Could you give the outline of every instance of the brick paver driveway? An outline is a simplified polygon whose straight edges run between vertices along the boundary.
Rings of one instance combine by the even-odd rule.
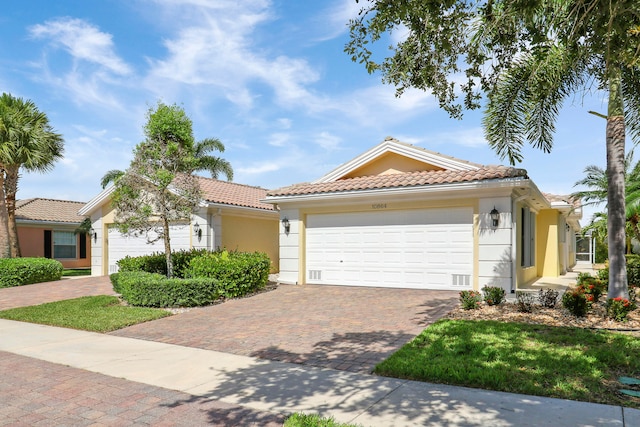
[[[268,359],[357,372],[366,373],[426,327],[444,315],[457,304],[457,292],[443,291],[311,285],[279,285],[277,289],[247,298],[226,301],[222,304],[192,310],[166,318],[133,326],[111,333],[120,336],[131,337]]]

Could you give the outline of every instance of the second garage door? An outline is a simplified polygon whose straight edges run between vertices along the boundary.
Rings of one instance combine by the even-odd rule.
[[[473,266],[473,213],[471,207],[470,208],[439,209],[308,215],[306,227],[306,269],[307,283],[323,284],[431,289],[470,289]]]
[[[147,243],[146,237],[141,236],[135,237],[121,234],[115,226],[110,226],[108,230],[108,252],[109,274],[114,273],[118,271],[117,261],[127,256],[133,257],[150,254],[156,252],[164,252],[164,240],[159,240],[151,244]],[[171,250],[175,251],[183,249],[189,249],[190,243],[189,226],[186,224],[176,224],[170,226]]]

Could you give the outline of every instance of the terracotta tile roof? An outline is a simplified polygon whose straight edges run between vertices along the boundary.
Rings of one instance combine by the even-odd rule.
[[[262,209],[271,211],[275,210],[273,205],[260,202],[260,200],[266,198],[267,190],[263,188],[239,184],[202,177],[198,177],[203,198],[208,202],[224,204],[243,207]]]
[[[16,203],[16,220],[23,220],[57,222],[74,223],[81,223],[84,218],[77,213],[86,203],[80,202],[38,198],[32,198],[30,199],[18,200]]]
[[[423,171],[351,178],[331,182],[314,184],[304,183],[269,191],[267,196],[286,196],[344,192],[351,191],[389,188],[412,187],[489,180],[521,177],[527,178],[527,170],[503,166],[483,166],[476,170],[462,171],[443,170],[439,171]]]
[[[543,192],[544,197],[550,202],[563,202],[573,206],[575,208],[581,207],[581,201],[579,198],[575,198],[570,195],[557,195]]]

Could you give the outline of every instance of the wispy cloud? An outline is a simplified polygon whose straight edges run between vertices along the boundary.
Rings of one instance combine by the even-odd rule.
[[[253,108],[255,100],[259,97],[258,91],[252,89],[256,85],[266,85],[276,95],[275,102],[281,105],[304,104],[306,98],[313,96],[306,86],[318,80],[320,75],[304,60],[281,55],[272,55],[266,47],[261,45],[257,32],[260,26],[271,19],[270,3],[266,1],[220,2],[204,2],[193,0],[154,0],[159,4],[177,12],[172,21],[173,26],[181,30],[164,40],[167,53],[166,57],[150,59],[150,71],[147,82],[149,88],[166,88],[167,84],[200,86],[218,94],[222,93],[225,98],[242,108]],[[178,12],[177,5],[183,6]]]
[[[31,36],[36,39],[47,39],[51,45],[63,47],[73,58],[97,64],[116,74],[125,75],[131,73],[131,68],[115,53],[112,35],[101,31],[96,27],[81,19],[65,17],[47,21],[43,24],[39,24],[32,26],[28,29]]]
[[[486,146],[487,142],[484,136],[484,130],[480,127],[473,127],[475,128],[461,129],[435,134],[432,139],[433,142],[440,144],[454,144],[469,147],[479,147]]]
[[[342,140],[341,138],[328,132],[324,131],[317,135],[314,140],[315,143],[325,150],[329,150],[330,151],[334,150],[338,148]]]

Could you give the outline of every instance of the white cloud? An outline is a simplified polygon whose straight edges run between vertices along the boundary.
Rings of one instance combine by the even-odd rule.
[[[277,170],[281,169],[281,165],[274,162],[268,162],[264,163],[256,163],[249,166],[241,167],[237,168],[237,171],[242,174],[249,175],[254,175],[261,174],[269,172],[277,171]]]
[[[277,122],[282,129],[290,129],[293,123],[291,119],[287,118],[281,118],[277,120]]]
[[[278,147],[282,147],[286,145],[290,142],[291,138],[291,135],[287,133],[278,132],[271,135],[270,136],[268,140],[268,144],[272,146]]]
[[[196,1],[181,1],[155,0],[160,4],[176,11],[172,23],[173,27],[181,29],[173,36],[164,40],[167,51],[167,57],[149,60],[151,69],[146,85],[152,90],[166,90],[168,84],[197,86],[213,89],[241,108],[250,109],[258,95],[254,86],[262,84],[267,86],[276,94],[276,103],[291,107],[307,103],[307,98],[314,98],[305,86],[319,80],[319,75],[305,60],[281,55],[273,56],[265,49],[260,48],[257,32],[259,26],[271,18],[268,1],[205,3]],[[173,6],[186,4],[192,7],[182,7],[179,12]]]
[[[316,40],[320,41],[324,41],[336,38],[348,31],[348,24],[351,19],[355,19],[363,8],[368,6],[368,4],[372,2],[369,0],[364,0],[357,2],[354,0],[337,0],[320,17],[325,34]]]
[[[130,68],[115,52],[111,34],[102,32],[96,27],[80,19],[66,17],[47,21],[43,24],[38,24],[29,28],[30,35],[37,39],[48,39],[53,46],[63,46],[68,53],[75,59],[87,61],[99,65],[116,74],[125,75],[131,72]]]
[[[432,138],[433,142],[441,144],[454,144],[469,147],[479,147],[486,146],[487,142],[484,136],[484,130],[480,127],[473,127],[475,128],[461,129],[437,134]]]
[[[342,140],[339,136],[333,135],[328,132],[322,132],[314,138],[314,142],[325,150],[332,151],[338,148]]]

